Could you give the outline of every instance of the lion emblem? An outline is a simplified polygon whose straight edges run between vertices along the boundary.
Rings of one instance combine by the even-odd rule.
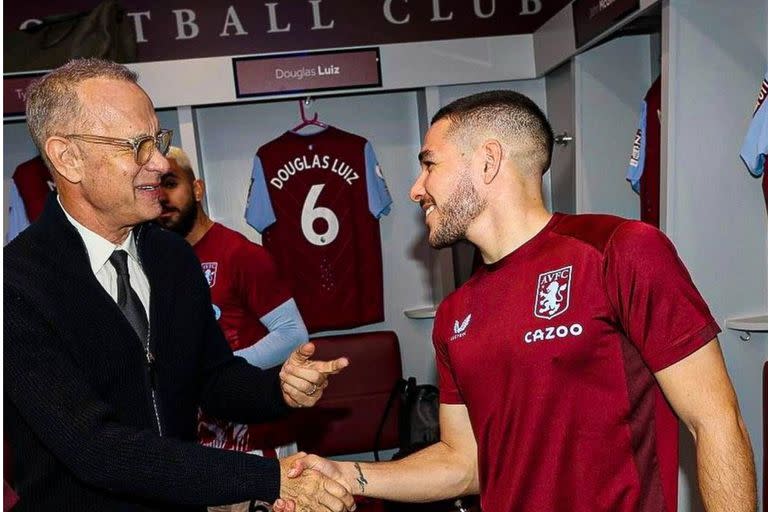
[[[560,269],[547,272],[539,275],[535,304],[534,311],[534,315],[539,318],[550,319],[564,312],[569,307],[571,272],[572,274],[572,266],[568,266]]]
[[[560,309],[560,305],[563,299],[562,293],[566,290],[568,284],[560,285],[556,282],[552,282],[546,286],[546,290],[539,293],[540,298],[539,307],[539,313],[552,316]]]

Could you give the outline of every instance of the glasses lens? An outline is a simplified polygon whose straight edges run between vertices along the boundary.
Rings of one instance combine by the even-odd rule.
[[[155,138],[147,138],[142,140],[139,144],[137,148],[136,156],[136,160],[137,164],[142,165],[146,164],[150,159],[155,148]]]
[[[136,151],[136,162],[140,165],[146,164],[151,158],[154,150],[157,149],[162,155],[166,155],[169,149],[173,132],[172,130],[162,130],[154,137],[148,137],[142,140],[139,144]]]
[[[173,132],[172,130],[162,130],[157,137],[157,148],[162,155],[166,155],[169,149],[171,143]]]

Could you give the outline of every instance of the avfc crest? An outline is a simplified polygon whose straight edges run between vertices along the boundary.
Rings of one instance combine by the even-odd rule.
[[[218,263],[216,262],[205,262],[201,264],[205,276],[210,288],[214,287],[216,283],[216,278]]]
[[[539,275],[534,308],[534,315],[539,318],[546,319],[551,319],[559,315],[567,310],[569,306],[569,301],[571,284],[572,266],[568,266],[562,268],[544,273]]]

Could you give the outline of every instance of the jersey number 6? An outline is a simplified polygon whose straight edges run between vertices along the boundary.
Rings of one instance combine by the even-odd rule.
[[[317,184],[312,186],[305,199],[302,210],[301,221],[302,231],[306,239],[311,243],[318,246],[323,246],[328,245],[334,241],[338,234],[339,230],[339,222],[337,217],[331,209],[324,207],[315,207],[317,200],[325,185],[323,184]],[[314,221],[319,218],[325,220],[327,224],[327,229],[322,233],[315,232]]]

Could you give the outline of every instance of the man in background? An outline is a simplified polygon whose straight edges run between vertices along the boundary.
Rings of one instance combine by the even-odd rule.
[[[170,170],[160,178],[162,212],[156,221],[162,226],[183,236],[192,247],[198,257],[210,288],[214,313],[232,350],[253,365],[265,369],[282,364],[293,351],[308,340],[308,333],[291,293],[281,279],[270,255],[263,247],[251,242],[239,233],[211,220],[201,205],[205,195],[205,182],[196,178],[187,155],[179,147],[171,147],[168,153]],[[295,453],[297,448],[284,425],[271,426],[267,424],[243,425],[220,420],[203,414],[198,424],[198,435],[202,445],[281,457]]]

